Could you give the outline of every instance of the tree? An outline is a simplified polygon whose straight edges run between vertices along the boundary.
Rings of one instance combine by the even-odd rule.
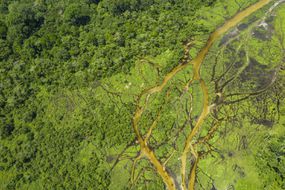
[[[44,17],[33,9],[34,8],[30,8],[33,7],[32,3],[27,3],[23,2],[23,3],[16,2],[9,5],[9,13],[7,16],[7,23],[8,29],[7,40],[8,38],[9,42],[13,42],[16,39],[20,40],[20,41],[27,38],[37,31],[44,22]]]
[[[1,138],[6,138],[10,136],[11,135],[15,128],[13,123],[2,123],[1,126],[0,130],[0,134]]]
[[[12,53],[10,45],[7,43],[7,41],[0,39],[0,49],[1,47],[0,58],[2,60],[7,60],[10,54]]]
[[[2,21],[0,21],[0,38],[2,39],[6,39],[7,33],[8,28],[7,28],[6,24]]]
[[[81,4],[73,3],[75,4],[71,4],[65,9],[64,14],[64,20],[69,23],[76,26],[79,26],[88,24],[91,18],[90,19],[89,12],[89,8],[87,4]]]

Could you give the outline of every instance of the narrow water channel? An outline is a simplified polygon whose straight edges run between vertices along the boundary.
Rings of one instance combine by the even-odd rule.
[[[210,36],[206,44],[200,51],[196,57],[191,61],[186,64],[179,65],[166,75],[163,81],[160,85],[153,87],[142,92],[140,96],[138,101],[142,101],[141,100],[143,96],[150,96],[151,94],[161,92],[169,81],[180,71],[186,67],[192,65],[193,67],[193,81],[196,80],[200,82],[203,95],[203,109],[195,126],[188,136],[184,146],[184,150],[181,159],[182,164],[181,171],[182,182],[181,187],[176,187],[175,181],[155,156],[153,151],[148,147],[147,143],[140,134],[138,124],[141,117],[144,111],[142,107],[138,106],[136,111],[133,117],[133,128],[141,148],[141,154],[149,159],[149,160],[153,165],[157,172],[162,178],[166,186],[169,190],[173,190],[182,188],[183,190],[186,189],[185,175],[186,173],[186,165],[187,156],[190,150],[192,141],[202,125],[204,120],[209,113],[208,94],[207,89],[207,85],[200,76],[200,68],[205,58],[208,53],[214,42],[218,39],[230,29],[240,23],[242,20],[274,0],[261,0],[256,3],[252,5],[241,11],[234,16],[228,20],[220,27],[215,30]],[[188,190],[194,190],[194,184],[188,184]],[[189,183],[195,181],[195,175],[190,176]]]

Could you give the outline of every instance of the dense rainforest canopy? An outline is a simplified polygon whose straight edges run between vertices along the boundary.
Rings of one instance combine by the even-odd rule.
[[[166,188],[164,182],[147,158],[141,158],[140,147],[132,127],[133,114],[141,107],[146,107],[138,123],[140,130],[159,160],[170,167],[166,170],[179,184],[180,158],[186,136],[197,124],[205,102],[203,89],[198,82],[189,83],[194,69],[188,67],[172,79],[160,93],[138,98],[145,89],[161,84],[165,76],[178,66],[193,60],[206,43],[211,33],[238,12],[258,1],[254,0],[75,0],[2,0],[0,6],[0,189],[6,190],[23,189],[80,189],[113,190],[140,189],[161,190]],[[196,169],[195,189],[277,190],[285,189],[285,86],[285,5],[274,0],[245,19],[215,42],[206,56],[200,72],[209,92],[209,103],[214,106],[194,142],[207,141],[192,152],[192,157],[187,158],[187,163],[195,163],[195,152],[202,156]],[[183,93],[184,87],[188,82],[187,92]]]

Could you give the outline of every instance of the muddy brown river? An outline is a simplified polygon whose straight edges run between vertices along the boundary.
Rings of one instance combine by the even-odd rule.
[[[186,64],[180,65],[176,67],[164,77],[163,82],[159,85],[143,91],[139,97],[139,102],[143,96],[149,96],[154,93],[158,93],[162,91],[168,82],[170,80],[180,71],[186,67],[192,65],[193,67],[193,81],[199,81],[200,83],[203,94],[203,109],[193,129],[188,136],[184,146],[184,150],[181,157],[181,178],[182,180],[181,187],[176,187],[176,184],[173,178],[167,171],[154,154],[154,153],[148,146],[146,141],[139,132],[138,123],[144,111],[142,107],[138,106],[135,113],[134,113],[132,125],[137,138],[140,145],[141,151],[141,155],[147,157],[163,180],[168,190],[182,189],[185,190],[188,188],[188,190],[194,190],[195,175],[195,171],[199,158],[197,157],[193,168],[189,177],[188,186],[186,186],[186,175],[187,157],[191,149],[192,145],[192,141],[203,124],[204,121],[210,111],[210,105],[209,107],[207,84],[203,80],[200,75],[200,69],[203,62],[210,49],[215,41],[232,28],[239,24],[242,20],[263,7],[274,0],[261,0],[256,3],[252,5],[241,11],[234,16],[228,20],[220,27],[215,30],[210,36],[206,44],[200,51],[196,57],[191,61]]]

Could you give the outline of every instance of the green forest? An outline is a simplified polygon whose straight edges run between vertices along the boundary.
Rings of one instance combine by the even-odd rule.
[[[285,0],[56,0],[0,0],[0,190],[187,190],[285,190]]]

